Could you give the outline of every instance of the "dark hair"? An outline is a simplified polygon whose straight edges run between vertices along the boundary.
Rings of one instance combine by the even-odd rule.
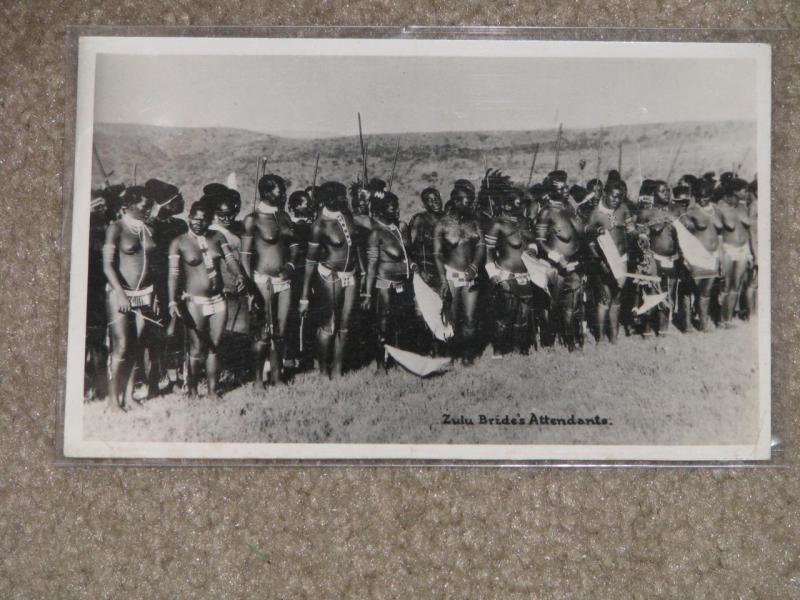
[[[143,199],[147,199],[152,206],[153,198],[148,196],[147,195],[143,186],[131,186],[126,188],[121,195],[122,201],[122,206],[126,208],[134,204],[138,203]]]
[[[371,178],[367,184],[366,183],[365,189],[371,192],[380,191],[385,191],[387,187],[387,183],[383,180],[379,178]]]
[[[190,217],[200,211],[206,212],[207,217],[211,217],[213,215],[214,197],[212,196],[207,196],[203,195],[201,199],[191,204],[189,212]]]
[[[728,188],[731,193],[734,193],[749,188],[748,182],[740,178],[733,178],[730,182]]]
[[[267,193],[276,189],[277,188],[279,192],[279,197],[284,197],[286,193],[286,183],[283,178],[276,174],[266,174],[258,181],[258,190],[260,198],[264,198]]]
[[[373,213],[381,213],[389,206],[393,204],[399,207],[399,199],[394,193],[386,191],[379,195],[372,197],[372,209]]]
[[[318,193],[318,197],[321,202],[325,203],[331,199],[334,199],[340,196],[347,197],[347,189],[344,184],[334,181],[328,181],[319,186]]]
[[[289,195],[288,202],[288,206],[290,210],[294,210],[298,206],[300,205],[303,199],[307,200],[310,205],[312,201],[311,196],[307,191],[303,190],[296,190]]]
[[[434,194],[440,198],[441,200],[441,195],[438,189],[434,187],[428,187],[424,189],[423,189],[421,193],[420,194],[420,198],[424,198],[426,195],[430,194]]]
[[[461,191],[465,192],[469,196],[470,202],[474,202],[476,197],[474,184],[464,179],[460,179],[455,182],[450,194],[450,201],[454,200],[458,192]]]
[[[611,190],[616,189],[623,191],[623,185],[621,180],[611,179],[606,182],[604,189],[606,193],[609,193]]]
[[[584,200],[589,193],[587,189],[579,185],[576,184],[570,187],[569,193],[572,198],[579,204]]]
[[[692,191],[690,187],[685,185],[680,185],[673,188],[672,192],[674,197],[677,198],[677,197],[686,194],[690,194],[691,196]]]
[[[708,179],[704,178],[698,181],[697,196],[700,197],[713,197],[715,184],[713,179]]]

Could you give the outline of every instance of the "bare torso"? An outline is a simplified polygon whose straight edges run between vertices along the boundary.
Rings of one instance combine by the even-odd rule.
[[[211,267],[207,266],[204,260],[204,253],[197,238],[190,233],[184,234],[176,240],[177,248],[184,277],[184,283],[186,292],[192,295],[201,296],[214,296],[223,291],[223,281],[221,277],[221,262],[224,256],[222,245],[227,242],[221,233],[213,231],[208,231],[205,237],[207,248],[206,252],[211,261]]]
[[[722,226],[718,211],[712,203],[704,207],[697,205],[691,206],[681,218],[681,221],[694,236],[702,243],[706,250],[712,253],[716,251],[719,245],[719,230]]]

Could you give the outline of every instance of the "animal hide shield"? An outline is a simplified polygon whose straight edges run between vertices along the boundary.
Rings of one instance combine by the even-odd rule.
[[[646,295],[643,302],[640,306],[633,309],[633,313],[637,315],[637,316],[645,313],[662,302],[667,298],[667,293],[660,293],[658,294]]]
[[[446,322],[443,317],[443,303],[441,297],[424,282],[418,273],[414,273],[413,280],[415,302],[426,324],[435,337],[441,341],[445,341],[453,336],[453,328],[451,324]]]
[[[397,363],[410,372],[420,377],[426,377],[433,374],[444,372],[449,368],[450,362],[449,358],[433,358],[424,356],[411,352],[400,349],[390,345],[385,345],[385,350]]]
[[[672,223],[676,231],[681,252],[693,275],[699,277],[705,274],[711,277],[716,276],[718,269],[716,257],[710,253],[706,249],[698,239],[677,219]]]
[[[615,279],[620,280],[627,277],[627,266],[625,261],[619,253],[611,235],[607,232],[597,237],[597,242],[605,258],[606,262],[610,268]]]
[[[521,256],[523,262],[529,274],[532,283],[544,291],[549,295],[550,293],[548,286],[548,274],[552,268],[548,262],[531,256],[524,252]]]

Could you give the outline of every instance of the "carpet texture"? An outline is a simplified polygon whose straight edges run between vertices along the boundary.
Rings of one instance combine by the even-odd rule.
[[[717,2],[663,1],[433,2],[409,6],[398,1],[179,2],[5,2],[0,9],[0,182],[0,213],[5,230],[0,239],[0,546],[0,597],[13,599],[450,597],[457,598],[800,598],[798,436],[797,325],[794,306],[798,290],[797,209],[800,71],[797,67],[799,12],[796,2]],[[729,33],[727,38],[775,41],[773,133],[773,327],[774,425],[785,449],[775,456],[783,468],[735,469],[638,469],[356,468],[69,468],[55,466],[58,319],[61,240],[65,105],[65,28],[67,24],[144,25],[428,24],[638,27],[778,28],[769,34]],[[652,30],[635,35],[643,39],[723,39],[726,33]],[[611,39],[634,34],[607,29],[601,36]],[[664,93],[692,93],[667,81]]]

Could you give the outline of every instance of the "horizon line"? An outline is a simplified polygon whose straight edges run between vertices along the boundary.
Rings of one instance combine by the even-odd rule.
[[[239,131],[273,137],[300,140],[328,139],[358,137],[357,131],[351,134],[338,132],[334,133],[295,131],[264,131],[256,129],[219,125],[165,125],[149,123],[99,121],[93,125],[114,126],[131,126],[150,127],[162,129],[184,129],[188,130],[205,129]],[[757,123],[756,119],[720,119],[700,120],[694,119],[670,121],[653,121],[637,123],[620,123],[607,125],[589,126],[563,126],[564,131],[611,129],[623,127],[639,127],[676,124],[741,123]],[[408,131],[387,131],[364,133],[364,137],[381,135],[392,136],[430,134],[487,133],[509,132],[520,133],[535,131],[546,131],[557,130],[558,126],[554,125],[550,127],[539,127],[512,129],[479,129]]]

